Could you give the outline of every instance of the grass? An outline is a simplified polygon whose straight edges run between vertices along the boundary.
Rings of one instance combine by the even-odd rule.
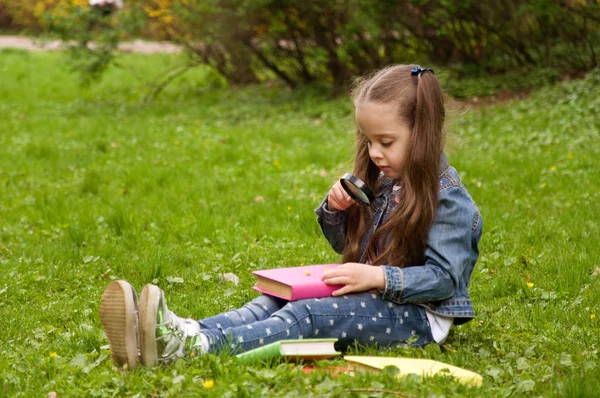
[[[313,211],[338,175],[349,169],[352,147],[352,112],[346,99],[331,99],[312,91],[289,92],[278,87],[220,88],[211,72],[200,69],[170,85],[156,101],[142,106],[140,86],[167,65],[177,63],[176,56],[121,56],[122,68],[110,70],[105,80],[88,88],[80,88],[59,54],[4,51],[0,54],[0,267],[0,396],[39,396],[55,390],[59,396],[156,396],[175,395],[254,396],[359,396],[353,389],[368,388],[370,396],[384,396],[377,389],[403,392],[417,396],[594,396],[600,381],[600,274],[598,161],[600,71],[592,71],[582,80],[541,88],[525,100],[470,110],[452,119],[447,153],[481,210],[485,221],[480,260],[472,277],[471,292],[478,318],[453,330],[443,350],[433,344],[423,349],[396,349],[380,353],[435,359],[477,371],[485,377],[482,388],[468,388],[443,377],[397,380],[389,375],[328,376],[320,373],[305,375],[282,362],[261,366],[239,366],[226,356],[204,356],[163,368],[124,372],[112,367],[97,314],[103,288],[112,279],[127,279],[140,291],[144,283],[154,282],[166,291],[170,306],[179,315],[200,318],[240,306],[253,297],[251,269],[338,261],[318,229]],[[240,276],[238,286],[221,278],[228,271]]]

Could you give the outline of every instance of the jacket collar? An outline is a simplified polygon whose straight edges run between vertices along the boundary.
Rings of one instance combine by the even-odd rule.
[[[449,165],[445,152],[442,152],[442,155],[440,161],[440,177],[447,172],[450,166]]]

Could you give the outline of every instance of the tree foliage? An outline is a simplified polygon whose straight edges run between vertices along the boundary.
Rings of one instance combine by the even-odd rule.
[[[88,0],[22,0],[18,1],[8,0],[0,0],[0,28],[4,29],[21,30],[28,30],[31,32],[37,32],[41,31],[45,28],[44,19],[44,14],[58,8],[70,5],[85,6],[88,4]]]
[[[181,44],[190,54],[190,65],[209,63],[233,84],[246,84],[276,78],[293,88],[316,81],[329,83],[337,90],[344,88],[352,77],[391,63],[404,62],[442,65],[462,73],[500,73],[517,68],[528,70],[538,67],[549,67],[575,71],[586,70],[598,66],[598,46],[600,42],[600,2],[593,0],[345,0],[315,0],[303,2],[291,0],[133,0],[103,28],[89,29],[90,9],[74,4],[75,0],[69,2],[70,12],[58,19],[54,9],[52,27],[64,37],[87,43],[92,40],[108,43],[104,59],[110,62],[110,54],[124,35],[137,33],[156,39],[165,39]],[[85,59],[85,52],[78,52],[79,59]],[[67,0],[45,0],[63,3]]]
[[[352,76],[395,62],[410,62],[435,63],[467,71],[502,72],[512,68],[529,68],[545,66],[579,70],[584,70],[598,65],[597,49],[600,39],[600,7],[598,2],[570,0],[488,0],[484,1],[464,0],[383,0],[375,2],[364,0],[315,0],[308,2],[288,0],[183,0],[179,1],[156,1],[154,10],[164,19],[168,15],[168,37],[184,46],[202,62],[211,64],[233,83],[257,82],[266,76],[275,76],[292,87],[316,81],[327,81],[337,88],[343,87]]]
[[[62,0],[44,14],[43,23],[47,28],[62,39],[65,47],[71,58],[73,69],[79,72],[83,83],[86,84],[101,77],[108,66],[112,63],[119,44],[123,39],[141,34],[145,20],[145,16],[138,7],[131,7],[118,13],[108,14],[101,9],[89,7],[86,0],[84,5],[80,0]]]

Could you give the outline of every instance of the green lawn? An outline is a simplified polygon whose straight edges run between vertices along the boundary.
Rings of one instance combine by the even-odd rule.
[[[338,261],[321,234],[313,211],[338,175],[350,169],[353,140],[352,108],[346,99],[331,99],[310,89],[292,93],[280,88],[225,89],[208,70],[197,70],[175,82],[156,100],[143,106],[139,89],[163,68],[177,62],[176,56],[122,56],[120,69],[111,69],[102,83],[82,89],[60,54],[0,51],[0,392],[0,396],[43,396],[54,390],[61,396],[263,396],[348,396],[352,389],[367,388],[372,396],[384,396],[382,389],[419,396],[500,396],[530,394],[534,396],[594,396],[600,383],[600,206],[600,116],[600,70],[593,71],[584,79],[537,90],[527,100],[455,113],[450,124],[447,153],[481,210],[485,221],[480,260],[472,277],[471,292],[478,318],[453,330],[443,350],[433,344],[424,349],[397,349],[380,354],[432,358],[476,371],[485,376],[482,389],[468,388],[443,377],[398,380],[389,375],[343,375],[334,379],[320,372],[306,375],[284,363],[250,367],[237,365],[230,357],[204,356],[163,368],[122,372],[112,366],[98,317],[99,296],[111,279],[126,278],[140,291],[144,283],[154,282],[165,290],[170,307],[179,315],[200,318],[240,306],[254,297],[252,269]],[[229,271],[241,277],[237,286],[220,278]],[[202,385],[214,380],[212,389]]]

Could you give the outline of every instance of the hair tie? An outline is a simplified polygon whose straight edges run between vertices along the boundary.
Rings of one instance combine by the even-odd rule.
[[[419,79],[423,73],[430,72],[433,74],[435,74],[433,70],[434,69],[427,68],[423,69],[419,66],[414,66],[411,71],[411,76],[418,76]]]

